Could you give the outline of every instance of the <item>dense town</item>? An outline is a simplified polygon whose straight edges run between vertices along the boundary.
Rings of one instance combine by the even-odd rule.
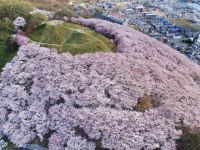
[[[71,0],[70,4],[78,8],[79,6],[84,7],[93,12],[96,12],[96,17],[123,25],[129,25],[138,30],[169,45],[170,46],[185,54],[195,62],[200,64],[200,52],[199,48],[200,44],[200,37],[199,33],[200,29],[200,2],[197,0],[195,0],[188,2],[185,0],[176,1],[162,0],[104,0],[94,0],[87,3],[74,4]]]

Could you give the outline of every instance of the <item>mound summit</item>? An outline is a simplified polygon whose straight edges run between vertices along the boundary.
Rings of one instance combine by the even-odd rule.
[[[68,53],[58,54],[56,51],[31,43],[22,46],[18,52],[17,56],[9,63],[5,67],[1,75],[0,92],[0,133],[7,135],[12,142],[19,146],[33,141],[39,137],[41,141],[45,138],[49,138],[49,150],[92,150],[96,149],[135,150],[145,149],[150,150],[156,149],[169,150],[176,150],[176,140],[179,139],[182,133],[182,128],[187,128],[198,133],[200,125],[200,69],[199,65],[195,64],[183,55],[158,41],[147,36],[128,27],[110,23],[105,21],[94,19],[73,19],[72,22],[96,29],[95,31],[114,39],[117,46],[117,53],[110,52],[106,53],[84,54],[72,56]]]
[[[45,24],[42,25],[35,29],[33,33],[29,35],[31,39],[37,42],[43,46],[51,48],[56,48],[60,53],[63,52],[71,52],[69,53],[76,55],[74,54],[93,53],[98,51],[105,52],[109,52],[115,49],[115,45],[112,43],[110,39],[106,38],[106,37],[96,33],[96,32],[89,28],[75,24],[69,23],[61,22],[61,20],[59,24],[53,24],[54,22],[56,23],[56,21],[50,21]]]

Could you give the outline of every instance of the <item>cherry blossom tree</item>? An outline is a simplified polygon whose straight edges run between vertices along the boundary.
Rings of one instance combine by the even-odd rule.
[[[25,27],[26,23],[26,20],[22,17],[18,16],[20,17],[17,17],[13,22],[13,26],[16,32],[17,31],[18,32],[19,31],[21,27]]]
[[[33,43],[22,44],[17,54],[10,63],[8,63],[1,74],[0,93],[0,134],[4,134],[8,136],[11,141],[19,147],[38,138],[42,141],[45,137],[49,139],[49,150],[72,150],[114,149],[118,150],[131,149],[137,150],[144,149],[148,150],[159,148],[163,150],[176,150],[176,141],[182,135],[181,126],[196,131],[200,126],[200,67],[192,62],[187,58],[169,47],[139,32],[133,30],[128,27],[119,25],[96,19],[79,19],[71,18],[72,22],[84,25],[92,28],[100,33],[113,38],[117,47],[115,53],[101,53],[76,55],[74,56],[68,53],[59,54],[53,49],[45,48]]]
[[[16,42],[19,46],[26,45],[28,43],[29,39],[27,37],[20,34],[16,34],[15,36],[15,40]]]

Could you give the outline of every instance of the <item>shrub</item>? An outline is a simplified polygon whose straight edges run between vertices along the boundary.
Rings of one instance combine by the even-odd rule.
[[[14,38],[10,36],[6,38],[4,44],[5,44],[5,48],[7,52],[13,52],[17,50],[18,48],[18,44],[16,43]]]
[[[81,17],[86,18],[93,18],[94,17],[94,13],[92,13],[89,11],[85,9],[82,9],[81,13],[80,14]]]
[[[0,0],[0,19],[2,19],[6,17],[10,19],[11,20],[13,20],[19,16],[24,17],[26,20],[29,16],[29,12],[31,11],[32,7],[30,3],[25,2],[21,0]]]
[[[8,18],[4,18],[1,23],[1,29],[3,30],[12,31],[13,30],[12,25],[12,21]]]
[[[135,108],[136,111],[146,112],[144,111],[149,110],[152,108],[153,108],[153,104],[152,104],[153,102],[152,97],[150,95],[146,95],[146,93],[143,97],[138,99],[138,102]]]
[[[68,8],[66,9],[59,10],[55,13],[54,18],[55,19],[61,19],[66,16],[69,17],[75,17],[75,12],[70,8]]]
[[[28,33],[29,33],[33,32],[34,28],[38,27],[40,25],[44,22],[48,20],[47,16],[44,15],[44,14],[37,12],[39,13],[35,13],[31,14],[30,18],[27,24],[26,31]]]

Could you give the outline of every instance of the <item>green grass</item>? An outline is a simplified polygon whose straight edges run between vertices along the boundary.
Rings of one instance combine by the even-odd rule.
[[[182,137],[178,140],[177,141],[177,150],[200,150],[200,133],[194,132],[196,133],[191,132],[187,129],[183,129],[183,133]]]
[[[12,35],[8,32],[2,31],[0,31],[0,71],[1,71],[3,67],[4,67],[6,63],[10,61],[16,54],[16,52],[8,52],[5,50],[4,41],[6,37]]]
[[[59,53],[65,52],[69,52],[74,55],[76,54],[91,53],[97,52],[99,51],[104,52],[108,52],[112,51],[116,48],[115,47],[114,43],[109,40],[111,39],[106,38],[106,37],[99,34],[92,30],[92,29],[78,25],[69,23],[65,23],[57,25],[52,25],[49,23],[47,23],[40,26],[31,34],[29,36],[32,40],[37,42],[44,46],[51,48],[55,48],[57,49]]]

